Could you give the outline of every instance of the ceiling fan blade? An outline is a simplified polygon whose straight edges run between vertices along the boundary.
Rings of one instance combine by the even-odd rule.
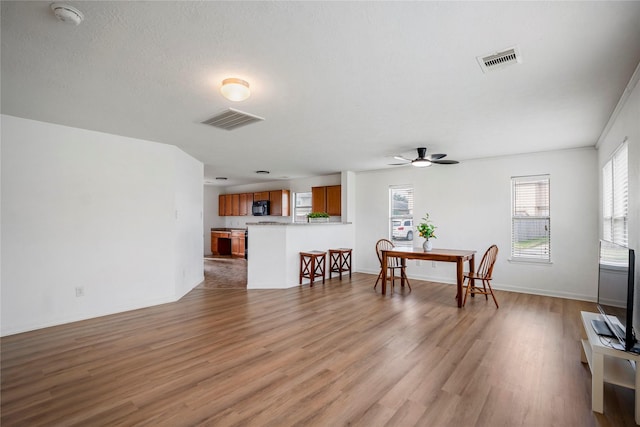
[[[413,160],[406,158],[402,156],[393,156],[393,158],[397,160],[401,160],[409,162]]]
[[[387,164],[390,166],[405,166],[410,163],[389,163],[391,164]]]
[[[460,162],[453,160],[433,160],[430,162],[437,164],[457,164]]]
[[[441,159],[447,156],[447,154],[432,154],[426,157],[429,160],[436,160]]]

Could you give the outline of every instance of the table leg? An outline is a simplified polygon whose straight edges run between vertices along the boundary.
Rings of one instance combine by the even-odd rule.
[[[382,252],[382,275],[381,280],[382,278],[382,284],[381,291],[382,295],[385,295],[386,293],[387,271],[387,267],[388,263],[387,254],[386,252]]]
[[[401,258],[401,287],[404,287],[405,285],[405,276],[403,273],[405,272],[406,264],[406,258]]]
[[[594,352],[592,355],[593,370],[592,375],[592,409],[594,412],[603,413],[604,368],[604,354]]]
[[[469,264],[470,272],[475,272],[475,258],[474,254],[472,254],[469,260]],[[469,285],[471,286],[471,289],[473,289],[475,285],[475,279],[471,278],[470,277],[470,281]],[[475,297],[475,293],[472,292],[471,295],[472,299],[473,298]]]
[[[458,258],[456,262],[457,268],[457,304],[459,308],[462,307],[462,296],[463,270],[463,265],[464,261],[462,259]]]

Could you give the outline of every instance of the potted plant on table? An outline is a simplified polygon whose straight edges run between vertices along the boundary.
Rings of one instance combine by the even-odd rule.
[[[307,215],[308,221],[309,223],[318,222],[328,222],[330,217],[328,213],[324,212],[312,212],[308,214]]]
[[[426,251],[432,251],[432,241],[429,239],[433,239],[437,238],[434,233],[437,227],[430,221],[428,212],[422,219],[422,222],[416,226],[417,230],[420,236],[426,239],[423,243],[423,249]]]

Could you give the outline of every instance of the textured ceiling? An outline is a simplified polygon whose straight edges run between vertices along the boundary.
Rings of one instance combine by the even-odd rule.
[[[173,144],[205,163],[205,182],[216,176],[228,176],[227,185],[274,179],[386,168],[396,153],[415,158],[415,147],[424,146],[458,160],[595,145],[640,59],[640,2],[115,2],[107,1],[67,2],[84,12],[85,21],[77,27],[59,22],[53,15],[47,2],[1,2],[1,109],[3,114]],[[267,119],[229,132],[199,123],[230,107]],[[519,46],[524,62],[484,75],[475,57],[514,46]],[[244,102],[228,102],[219,93],[220,82],[227,77],[239,77],[251,83],[252,96]],[[268,179],[256,175],[255,170],[271,170]]]

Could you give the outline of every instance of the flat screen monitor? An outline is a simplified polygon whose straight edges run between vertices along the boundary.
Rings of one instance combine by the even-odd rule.
[[[597,306],[611,335],[618,339],[625,351],[640,351],[636,344],[634,329],[634,277],[635,255],[633,250],[626,247],[608,241],[600,240],[598,275],[598,289]]]

